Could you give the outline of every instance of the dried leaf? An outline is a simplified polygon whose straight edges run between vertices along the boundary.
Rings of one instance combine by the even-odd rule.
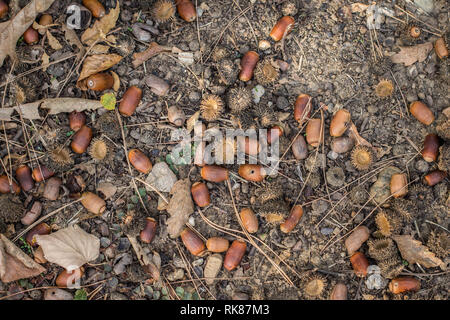
[[[96,259],[99,255],[100,241],[96,236],[87,233],[77,225],[73,225],[59,231],[46,235],[40,235],[36,236],[37,243],[42,247],[44,253],[44,257],[50,262],[57,264],[63,267],[68,271],[77,269],[87,263]]]
[[[399,235],[393,237],[397,245],[402,257],[406,260],[411,264],[418,263],[422,266],[426,268],[430,268],[439,266],[442,270],[446,270],[446,265],[443,261],[438,258],[425,246],[419,241],[414,239],[409,235]]]
[[[48,42],[51,48],[55,50],[59,50],[62,49],[62,46],[58,40],[51,34],[49,30],[47,30],[47,34]]]
[[[120,88],[120,79],[119,77],[115,72],[111,71],[111,75],[113,76],[114,82],[113,86],[113,90],[117,92]]]
[[[128,235],[127,236],[135,252],[138,259],[138,260],[146,273],[150,275],[157,282],[160,278],[160,267],[157,266],[149,257],[144,250],[135,237]],[[157,262],[157,258],[153,261]]]
[[[162,52],[171,52],[172,49],[169,47],[161,46],[157,43],[156,42],[152,42],[146,50],[138,53],[134,53],[133,55],[133,59],[132,63],[134,68],[136,68],[143,63],[152,57]]]
[[[187,221],[189,217],[194,211],[194,207],[193,202],[191,197],[190,188],[191,184],[189,178],[177,181],[173,186],[171,191],[172,197],[169,202],[168,206],[166,210],[170,214],[170,218],[167,221],[168,228],[167,228],[169,235],[173,238],[178,237],[184,228]]]
[[[48,67],[48,65],[50,61],[49,62],[49,57],[46,53],[45,51],[41,57],[43,70],[45,73]]]
[[[366,11],[369,6],[370,5],[368,5],[361,3],[355,3],[351,4],[351,9],[352,13],[358,13]]]
[[[352,123],[349,129],[349,136],[355,140],[356,141],[356,145],[364,145],[370,147],[372,147],[372,145],[366,140],[362,137],[360,135],[355,125]]]
[[[47,270],[45,268],[38,264],[13,243],[2,234],[0,234],[0,280],[5,283],[22,279],[34,277]]]
[[[428,43],[419,44],[414,46],[406,47],[400,47],[400,52],[397,53],[391,56],[391,61],[394,63],[404,63],[405,66],[410,66],[416,62],[420,62],[424,61],[427,57],[429,52],[432,50],[433,46],[432,42],[426,42]]]
[[[77,55],[77,59],[79,59],[84,55],[86,51],[82,44],[77,35],[73,29],[69,29],[65,24],[62,24],[62,29],[65,33],[65,38],[67,41],[71,46],[75,45],[79,50],[78,54]]]
[[[189,134],[192,131],[195,125],[198,120],[200,115],[200,111],[196,111],[188,120],[187,119],[186,126]]]
[[[120,62],[122,58],[120,55],[114,54],[101,54],[99,55],[93,55],[86,58],[83,64],[82,70],[78,79],[77,83],[84,79],[85,79],[89,76],[108,69]]]
[[[12,59],[16,59],[15,47],[18,40],[34,21],[38,14],[45,11],[50,7],[54,0],[33,0],[25,6],[15,17],[5,22],[0,24],[0,66],[2,66],[5,58],[9,55]]]
[[[109,50],[110,47],[111,46],[98,44],[93,47],[92,48],[90,52],[93,54],[106,54]]]
[[[108,14],[103,17],[99,20],[96,20],[92,28],[88,28],[82,35],[81,38],[81,42],[89,46],[95,43],[93,42],[106,40],[107,33],[113,28],[115,27],[120,11],[120,5],[118,0],[115,8],[110,10]]]
[[[113,196],[117,191],[117,187],[113,184],[109,182],[102,182],[100,183],[99,183],[97,188],[97,192],[101,192],[104,196],[104,200],[107,200]]]

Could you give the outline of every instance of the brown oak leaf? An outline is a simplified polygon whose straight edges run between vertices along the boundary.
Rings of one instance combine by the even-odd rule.
[[[428,43],[419,44],[414,46],[406,47],[400,47],[400,52],[397,53],[391,56],[391,61],[394,63],[404,63],[405,66],[410,66],[416,62],[420,62],[424,61],[427,57],[429,52],[432,50],[433,46],[432,42],[426,42]]]
[[[111,29],[115,27],[120,11],[120,5],[118,0],[115,8],[110,10],[108,14],[103,17],[99,20],[96,20],[93,27],[87,29],[81,36],[81,40],[84,44],[89,46],[95,43],[93,42],[106,40],[107,34]]]
[[[425,246],[419,241],[414,239],[409,235],[398,235],[393,237],[401,254],[401,256],[411,264],[418,263],[422,266],[426,268],[430,268],[439,266],[442,270],[446,270],[446,265],[442,260],[438,258]]]
[[[184,228],[187,221],[189,217],[194,211],[194,205],[191,197],[190,188],[191,184],[189,178],[182,180],[178,180],[173,186],[171,190],[172,197],[170,200],[166,210],[170,214],[170,218],[167,221],[168,228],[167,229],[171,237],[174,238],[178,237]]]

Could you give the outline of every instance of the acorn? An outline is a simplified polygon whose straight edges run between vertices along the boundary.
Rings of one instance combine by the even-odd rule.
[[[283,134],[283,129],[281,126],[277,125],[276,125],[269,129],[269,131],[267,137],[267,141],[269,145],[273,144],[271,143],[279,139]]]
[[[38,201],[34,201],[34,202],[31,207],[21,219],[21,223],[26,226],[30,225],[35,222],[40,215],[41,215],[42,209],[42,203]]]
[[[233,242],[227,251],[225,256],[224,263],[223,265],[226,270],[231,271],[237,267],[241,261],[245,253],[247,246],[245,242],[240,240],[234,240]]]
[[[245,229],[250,233],[254,233],[258,231],[258,229],[259,225],[258,220],[254,212],[251,208],[243,208],[240,213],[240,217],[242,221],[242,223]]]
[[[281,40],[284,36],[288,34],[295,22],[294,18],[290,16],[285,16],[278,20],[278,21],[273,28],[270,33],[270,37],[275,41],[277,41]]]
[[[168,118],[169,122],[179,127],[183,126],[183,125],[185,122],[186,117],[184,111],[180,108],[176,106],[173,106],[168,108]]]
[[[194,5],[191,0],[177,0],[177,9],[178,13],[182,19],[188,22],[191,22],[195,20],[197,16],[197,13],[195,8]]]
[[[220,97],[219,97],[215,95],[206,95],[202,100],[200,106],[200,110],[203,118],[207,121],[214,121],[218,119],[223,109],[223,103]]]
[[[227,251],[229,247],[229,242],[227,239],[220,237],[212,237],[212,238],[207,239],[206,246],[209,252],[219,253]]]
[[[39,40],[39,33],[34,29],[31,26],[24,32],[23,37],[24,41],[28,44],[31,45],[36,44]]]
[[[84,268],[82,267],[70,271],[64,270],[56,277],[55,284],[60,288],[72,288],[76,287],[82,277],[83,277],[84,273]]]
[[[251,92],[250,90],[244,87],[237,87],[239,88],[234,88],[229,91],[228,96],[228,105],[232,112],[235,113],[241,113],[241,112],[249,107],[252,101],[252,97]]]
[[[140,172],[145,174],[149,173],[152,168],[152,164],[150,160],[144,153],[137,149],[131,149],[128,153],[128,157],[130,162],[133,166],[134,168]]]
[[[425,138],[424,142],[424,146],[422,152],[422,156],[425,161],[430,162],[436,161],[437,157],[438,157],[439,147],[439,137],[435,134],[428,134]]]
[[[102,18],[106,13],[104,6],[97,0],[82,0],[83,5],[91,11],[92,15],[96,18]]]
[[[201,170],[201,176],[204,180],[212,182],[220,182],[224,181],[228,179],[228,169],[215,165],[205,165]]]
[[[49,200],[54,201],[58,199],[59,195],[59,191],[62,184],[62,180],[60,178],[56,177],[51,177],[53,178],[48,179],[45,185],[44,191],[43,193],[43,197]]]
[[[93,75],[92,75],[87,78],[87,85],[88,89],[90,89],[94,91],[103,91],[112,88],[114,84],[114,80],[113,76],[108,73],[98,73]]]
[[[389,284],[389,289],[393,294],[397,294],[402,293],[409,291],[418,291],[420,288],[420,282],[418,279],[411,277],[400,277],[392,280]]]
[[[349,151],[353,148],[354,142],[350,137],[342,136],[340,137],[334,138],[331,143],[331,150],[339,154],[345,153]]]
[[[367,269],[369,265],[369,263],[367,259],[364,255],[364,254],[360,252],[356,252],[350,257],[350,261],[351,263],[356,276],[361,277],[365,277],[367,274]]]
[[[435,170],[425,176],[424,179],[425,183],[430,186],[433,186],[445,179],[447,175],[447,173],[443,171],[439,170]]]
[[[350,112],[345,109],[341,109],[336,112],[331,121],[330,126],[330,135],[334,137],[338,137],[342,136],[347,129],[351,121],[351,117]]]
[[[329,300],[347,300],[347,288],[345,284],[341,282],[338,282],[333,288],[330,294],[330,296]]]
[[[48,224],[44,223],[40,223],[33,228],[26,234],[25,239],[30,246],[35,247],[37,246],[37,244],[35,236],[38,235],[47,235],[51,233],[51,228]]]
[[[416,39],[416,38],[420,37],[421,33],[421,32],[420,28],[414,25],[411,25],[408,30],[408,32],[409,36]]]
[[[0,178],[0,193],[5,194],[10,193],[14,193],[19,194],[21,190],[21,189],[17,183],[13,181],[12,180],[10,185],[7,175],[1,175]]]
[[[199,182],[197,182],[192,185],[191,190],[192,197],[195,203],[200,207],[204,207],[208,206],[211,202],[210,195],[209,191],[205,183]]]
[[[347,237],[344,243],[346,248],[349,255],[351,255],[357,251],[369,237],[370,235],[370,230],[365,226],[359,226]]]
[[[372,162],[372,154],[369,148],[365,146],[361,145],[358,145],[352,150],[351,155],[351,161],[353,166],[357,169],[361,171],[363,170],[367,170],[371,166]]]
[[[411,113],[417,120],[426,125],[430,125],[434,120],[435,119],[433,113],[428,107],[427,105],[422,102],[418,101],[415,101],[410,104],[409,108]]]
[[[173,1],[165,0],[159,0],[153,5],[152,14],[153,18],[159,23],[163,23],[169,20],[174,16],[175,12],[175,8],[172,2]]]
[[[272,83],[279,79],[279,72],[277,68],[276,68],[272,65],[272,61],[268,59],[265,59],[259,62],[258,62],[254,71],[255,78],[258,83],[262,85],[267,85]]]
[[[393,174],[391,178],[390,185],[390,191],[394,198],[399,198],[404,196],[408,193],[407,182],[407,178],[406,174],[398,173],[400,174]]]
[[[259,182],[263,181],[266,175],[266,172],[263,166],[258,164],[241,164],[238,170],[238,174],[243,178],[248,181]]]
[[[280,230],[285,233],[288,233],[292,231],[297,225],[301,218],[303,214],[303,209],[301,205],[296,205],[291,209],[289,217],[284,221],[284,222],[280,224]]]
[[[130,116],[134,113],[142,97],[142,90],[139,88],[135,86],[130,86],[124,94],[120,103],[119,107],[119,111],[124,117]]]
[[[34,188],[34,180],[32,179],[31,170],[28,166],[24,165],[20,165],[16,170],[16,174],[18,182],[19,180],[20,185],[24,191],[29,191]]]
[[[311,98],[312,97],[306,94],[300,94],[297,98],[294,105],[294,119],[299,123],[300,127],[306,119],[310,117],[312,107]]]
[[[303,284],[303,291],[306,296],[312,299],[316,299],[321,298],[322,294],[324,293],[326,285],[327,284],[326,279],[321,276],[317,274],[313,274],[306,279]]]
[[[205,250],[205,245],[201,238],[194,232],[190,229],[189,228],[185,228],[180,234],[182,241],[185,246],[194,256],[198,256],[202,254]]]
[[[163,96],[166,95],[170,88],[169,84],[164,80],[156,76],[151,74],[151,75],[146,76],[145,81],[146,85],[150,88],[153,93],[159,96]]]
[[[445,40],[442,38],[440,38],[435,41],[434,48],[437,56],[441,59],[448,57],[448,49],[446,45]]]
[[[72,130],[76,132],[77,131],[83,126],[85,125],[86,121],[86,116],[84,112],[82,111],[83,112],[72,111],[69,115],[69,125]]]
[[[101,198],[97,195],[91,192],[84,192],[82,195],[81,204],[90,212],[96,215],[100,215],[105,211],[106,207],[106,202]]]
[[[383,98],[391,97],[394,91],[394,87],[392,81],[383,79],[376,85],[375,90],[375,92],[378,97]]]
[[[240,63],[241,69],[240,73],[239,74],[239,79],[242,81],[249,81],[253,76],[254,70],[259,59],[259,54],[254,51],[248,51],[242,58]]]
[[[1,19],[6,16],[9,10],[9,5],[8,7],[7,3],[2,0],[0,0],[0,19]]]
[[[81,154],[85,152],[87,150],[92,138],[93,134],[92,129],[85,125],[84,125],[77,131],[73,137],[71,145],[72,150],[76,153]]]
[[[320,144],[322,140],[323,132],[321,119],[310,119],[306,127],[306,140],[310,145],[314,147],[318,147]]]
[[[140,233],[140,240],[143,242],[148,244],[151,243],[153,239],[156,234],[156,230],[157,224],[156,220],[150,217],[146,217],[146,223],[145,227]]]
[[[306,142],[303,136],[304,135],[299,134],[294,140],[292,146],[291,146],[294,157],[298,160],[303,160],[307,158],[308,154],[308,150]]]
[[[52,24],[53,23],[53,19],[51,15],[47,14],[43,14],[40,19],[39,21],[39,25],[43,26],[47,26]]]

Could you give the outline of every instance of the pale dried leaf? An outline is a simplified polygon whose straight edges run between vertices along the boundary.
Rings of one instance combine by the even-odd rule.
[[[59,50],[62,49],[62,46],[58,40],[51,34],[49,30],[47,30],[47,34],[48,42],[51,48],[55,50]]]
[[[13,243],[2,234],[0,234],[0,280],[5,283],[27,278],[34,277],[47,270],[45,268],[38,264]]]
[[[93,27],[89,28],[82,34],[81,38],[81,42],[89,46],[93,44],[94,42],[98,41],[102,41],[106,39],[108,33],[111,29],[115,27],[120,11],[120,5],[118,0],[115,8],[110,10],[108,14],[103,17],[99,20],[96,20]]]
[[[5,22],[0,24],[0,66],[2,66],[5,58],[9,56],[14,60],[16,57],[15,49],[17,41],[34,21],[38,14],[48,9],[55,0],[33,0],[25,6],[15,17]]]
[[[114,54],[100,54],[98,55],[94,55],[87,57],[84,61],[82,69],[79,77],[77,82],[79,82],[84,79],[85,79],[91,75],[95,74],[108,69],[120,62],[122,58],[120,55]]]
[[[75,45],[79,50],[78,54],[77,55],[77,59],[79,59],[84,55],[86,51],[84,47],[73,29],[69,29],[65,24],[62,24],[62,29],[65,33],[65,38],[70,45]]]
[[[438,267],[439,266],[442,270],[446,270],[446,265],[442,260],[438,258],[425,246],[419,241],[414,239],[409,235],[398,235],[393,237],[401,254],[401,256],[411,264],[417,263],[426,268]]]
[[[37,243],[42,247],[44,253],[44,257],[50,262],[60,265],[68,271],[74,270],[79,268],[85,264],[96,259],[99,254],[100,244],[100,240],[95,236],[86,232],[77,225],[73,225],[59,231],[46,235],[40,235],[36,236]]]
[[[198,120],[200,115],[200,111],[197,111],[187,120],[186,125],[188,132],[190,133],[193,129],[195,125]]]
[[[360,136],[360,135],[356,127],[352,122],[350,127],[349,130],[349,136],[354,139],[354,140],[356,143],[356,145],[364,145],[369,147],[373,147],[372,146],[367,140]]]
[[[128,235],[126,236],[129,240],[144,271],[148,274],[157,282],[160,278],[160,269],[150,258],[139,243],[135,237]]]
[[[108,53],[110,47],[111,46],[98,44],[91,48],[91,50],[90,53],[95,54],[104,54]]]
[[[111,71],[111,75],[112,75],[114,79],[113,90],[117,92],[120,88],[120,79],[119,77],[115,72]]]
[[[45,73],[48,67],[48,65],[50,61],[49,60],[49,56],[45,53],[47,52],[44,52],[41,58],[42,60],[42,64],[43,70]]]
[[[361,3],[355,3],[351,4],[351,9],[352,13],[360,13],[366,11],[369,6],[370,5],[368,5]]]
[[[117,187],[113,184],[109,182],[102,182],[98,184],[97,191],[103,193],[104,197],[105,201],[106,200],[112,197],[117,191]]]
[[[391,61],[394,63],[404,63],[405,66],[410,66],[416,62],[420,62],[424,61],[427,57],[429,52],[432,50],[433,46],[432,42],[426,42],[428,43],[419,44],[414,46],[406,47],[400,47],[400,52],[397,53],[391,56]]]
[[[190,188],[191,184],[189,178],[177,181],[173,186],[171,191],[172,197],[170,200],[166,210],[170,214],[170,218],[167,221],[168,228],[167,228],[169,235],[173,238],[178,237],[184,228],[187,221],[189,217],[194,211],[194,205],[191,197]]]

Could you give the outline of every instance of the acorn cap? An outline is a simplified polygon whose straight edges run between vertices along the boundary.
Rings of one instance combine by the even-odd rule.
[[[391,238],[383,238],[379,239],[372,239],[368,240],[369,254],[372,258],[378,261],[382,261],[393,257],[397,255],[398,255],[396,246]]]
[[[327,281],[325,278],[318,274],[313,274],[303,281],[303,293],[308,297],[312,299],[317,299],[321,298],[324,292],[327,285]]]
[[[354,147],[351,153],[351,161],[354,167],[359,170],[362,171],[362,170],[366,170],[371,166],[373,159],[371,158],[373,158],[372,154],[370,150],[367,146],[359,145],[355,147]]]
[[[213,121],[218,119],[223,109],[223,103],[220,97],[219,97],[215,95],[207,95],[202,99],[200,107],[201,113],[203,118],[207,121]]]

